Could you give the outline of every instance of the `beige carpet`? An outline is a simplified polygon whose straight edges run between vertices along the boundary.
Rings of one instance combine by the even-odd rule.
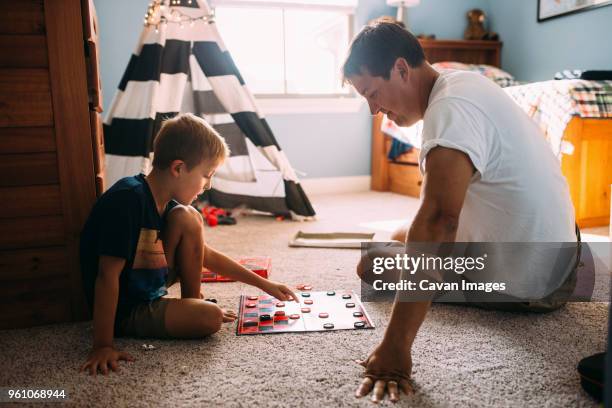
[[[236,337],[234,325],[227,325],[217,334],[202,341],[170,341],[146,340],[157,348],[151,351],[142,350],[143,339],[119,339],[116,344],[138,359],[117,374],[93,378],[76,371],[87,355],[91,342],[90,323],[67,324],[0,332],[0,348],[4,367],[0,372],[0,387],[66,388],[70,403],[76,406],[297,406],[301,407],[342,406],[370,406],[368,401],[354,399],[353,393],[362,371],[352,360],[366,356],[382,337],[389,313],[389,304],[370,304],[365,305],[377,326],[376,330]],[[399,406],[438,407],[471,406],[530,407],[597,406],[580,388],[575,366],[581,358],[605,349],[607,304],[573,304],[560,311],[542,316],[510,314],[443,305],[433,307],[416,341],[413,352],[416,395],[402,400]],[[294,285],[303,282],[311,283],[315,290],[340,289],[359,290],[359,282],[354,273],[359,250],[295,249],[287,247],[287,241],[298,230],[316,231],[353,230],[370,231],[366,225],[387,228],[389,221],[412,217],[418,204],[417,200],[386,193],[370,193],[312,197],[319,215],[318,221],[309,223],[280,222],[267,217],[241,216],[237,226],[207,229],[207,239],[212,245],[232,255],[270,255],[273,259],[272,278]],[[238,294],[253,291],[238,282],[205,285],[205,295],[217,298],[222,306],[236,309]],[[382,230],[377,237],[384,240],[390,234]]]

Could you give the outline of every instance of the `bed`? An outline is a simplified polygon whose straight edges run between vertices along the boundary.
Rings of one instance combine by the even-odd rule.
[[[612,81],[547,81],[508,87],[505,91],[540,125],[554,152],[559,157],[562,171],[568,182],[571,197],[575,208],[577,223],[582,228],[608,225],[610,221],[610,187],[612,183]],[[388,156],[393,144],[389,129],[381,130],[384,115],[373,116],[372,133],[372,170],[371,189],[378,191],[388,191],[419,197],[422,179],[418,166],[418,146],[396,156],[391,161]],[[501,43],[484,41],[444,41],[428,40],[421,43],[430,62],[453,61],[466,64],[485,64],[499,68]]]

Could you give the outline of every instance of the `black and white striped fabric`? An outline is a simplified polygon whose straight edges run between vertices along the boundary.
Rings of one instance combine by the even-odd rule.
[[[231,156],[218,170],[209,196],[213,205],[226,208],[232,208],[243,205],[253,209],[296,218],[313,216],[315,212],[303,190],[293,169],[277,142],[267,122],[258,111],[255,101],[223,43],[214,22],[197,21],[192,24],[164,23],[157,26],[145,26],[135,52],[131,57],[105,120],[104,127],[106,159],[106,185],[110,186],[121,178],[150,170],[153,139],[163,120],[185,112],[191,112],[204,118],[225,138],[231,150]],[[204,0],[193,0],[191,6],[171,6],[172,0],[164,0],[163,12],[169,15],[175,10],[194,17],[211,14]]]

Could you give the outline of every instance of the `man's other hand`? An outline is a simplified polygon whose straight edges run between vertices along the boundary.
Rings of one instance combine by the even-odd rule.
[[[400,396],[400,391],[408,395],[413,394],[413,390],[410,380],[412,365],[410,348],[398,347],[383,342],[374,350],[366,360],[357,362],[366,368],[365,377],[356,391],[355,396],[360,398],[372,393],[371,400],[375,403],[381,402],[387,393],[390,401],[395,402],[399,400]]]

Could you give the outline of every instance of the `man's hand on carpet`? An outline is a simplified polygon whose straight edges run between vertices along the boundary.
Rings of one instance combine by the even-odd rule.
[[[267,281],[265,286],[261,288],[270,295],[274,297],[279,300],[284,301],[295,300],[293,301],[300,302],[296,294],[290,289],[285,285],[275,282],[271,281]]]
[[[223,309],[222,308],[223,316],[223,322],[225,323],[229,323],[234,321],[237,319],[237,315],[234,311]]]
[[[392,346],[383,342],[375,349],[365,361],[358,361],[366,370],[365,377],[356,391],[355,395],[359,398],[367,395],[372,392],[371,400],[375,403],[381,402],[384,397],[387,392],[392,403],[398,401],[400,397],[400,390],[409,395],[413,393],[412,385],[409,381],[412,367],[411,354],[410,350],[405,349]]]
[[[112,371],[119,371],[119,367],[118,363],[120,360],[129,361],[135,361],[128,353],[119,351],[109,346],[105,347],[95,347],[90,353],[86,363],[82,365],[79,371],[89,371],[90,375],[96,375],[99,369],[102,374],[107,375],[109,371],[109,366]]]

